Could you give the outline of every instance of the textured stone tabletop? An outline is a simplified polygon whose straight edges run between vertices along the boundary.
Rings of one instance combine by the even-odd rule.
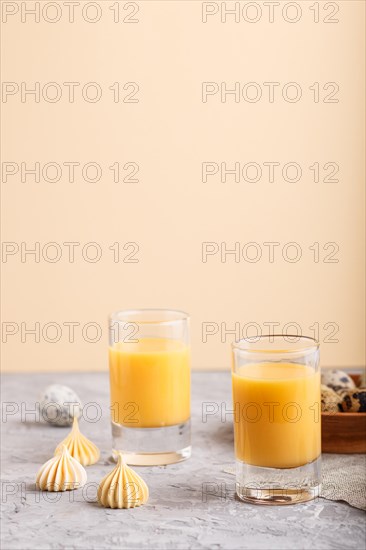
[[[202,402],[230,403],[230,378],[228,373],[193,373],[192,434],[193,454],[191,459],[182,463],[163,467],[135,468],[144,478],[150,487],[150,500],[144,507],[127,510],[102,509],[95,502],[96,485],[112,467],[108,461],[111,449],[109,410],[109,389],[107,373],[87,374],[18,374],[2,376],[2,402],[15,402],[19,410],[2,418],[2,514],[1,549],[70,549],[91,550],[124,548],[129,549],[262,549],[266,550],[307,549],[353,549],[364,550],[366,537],[365,528],[365,513],[344,503],[318,499],[312,502],[288,507],[263,507],[242,503],[234,498],[234,477],[223,470],[234,464],[232,421],[222,422],[219,414],[209,416],[206,423],[202,423]],[[30,412],[22,422],[21,409],[34,407],[41,389],[51,383],[61,383],[73,388],[85,404],[95,402],[100,404],[101,418],[95,422],[80,420],[80,429],[102,449],[100,463],[87,468],[88,482],[86,489],[63,493],[40,493],[35,490],[35,475],[41,465],[53,455],[54,448],[69,433],[69,428],[58,428],[39,421]],[[91,406],[88,410],[90,419],[97,409]],[[13,406],[6,405],[8,412]]]

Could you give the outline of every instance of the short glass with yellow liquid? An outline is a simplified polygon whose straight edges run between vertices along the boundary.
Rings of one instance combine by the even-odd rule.
[[[321,484],[321,441],[319,346],[315,340],[305,337],[280,335],[241,340],[233,345],[232,382],[233,394],[235,451],[236,463],[236,492],[240,499],[249,502],[263,504],[293,504],[313,499],[319,495]]]
[[[191,453],[190,432],[190,367],[189,316],[183,312],[171,310],[123,310],[110,316],[110,343],[109,356],[113,449],[123,451],[126,463],[136,465],[160,465],[178,462],[189,457]]]

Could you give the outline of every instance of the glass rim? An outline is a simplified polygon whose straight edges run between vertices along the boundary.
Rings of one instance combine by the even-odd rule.
[[[245,338],[232,342],[231,346],[233,351],[236,350],[248,353],[282,353],[286,354],[293,353],[303,353],[318,350],[320,346],[320,342],[314,338],[309,336],[286,334],[274,334],[270,335],[264,335]],[[285,349],[272,347],[271,349],[270,345],[275,343],[276,338],[282,338],[286,343],[294,345],[294,347],[289,347]],[[259,342],[263,342],[269,339],[269,344],[266,348],[252,347]],[[300,346],[300,341],[305,341],[309,344],[307,345]],[[297,341],[290,342],[285,339],[297,339]]]
[[[188,313],[181,310],[170,309],[166,308],[141,308],[139,309],[133,309],[119,310],[112,312],[109,316],[110,321],[129,323],[142,324],[159,325],[170,324],[178,322],[188,321],[190,317]],[[173,314],[171,319],[149,320],[137,319],[130,318],[134,315],[152,314],[156,312],[157,316],[164,314]]]

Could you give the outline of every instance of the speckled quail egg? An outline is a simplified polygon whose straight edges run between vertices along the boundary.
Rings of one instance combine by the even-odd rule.
[[[321,383],[331,388],[335,391],[346,389],[353,389],[356,387],[354,382],[350,376],[346,372],[339,370],[334,369],[330,370],[325,370],[322,374],[321,379]]]
[[[360,387],[365,388],[366,386],[366,370],[364,370],[361,375],[360,382]]]
[[[342,399],[334,390],[325,385],[321,385],[321,412],[331,412],[335,413],[339,412],[338,404],[341,404]]]
[[[73,422],[74,417],[80,417],[82,406],[81,401],[77,394],[69,387],[57,384],[51,384],[41,394],[39,400],[40,410],[42,418],[49,423],[56,426],[71,426]]]
[[[366,388],[357,388],[354,390],[349,390],[342,393],[342,400],[340,404],[341,409],[345,412],[366,412]]]

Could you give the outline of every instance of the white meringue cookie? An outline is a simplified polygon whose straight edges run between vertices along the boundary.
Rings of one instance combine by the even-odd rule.
[[[122,453],[118,451],[118,462],[115,468],[103,478],[98,487],[98,502],[103,506],[109,508],[133,508],[146,503],[149,496],[149,490],[144,480],[135,472],[131,468],[125,464]]]
[[[38,472],[36,479],[36,487],[41,490],[55,492],[73,490],[82,487],[87,482],[87,475],[83,466],[75,459],[71,456],[65,445],[60,453],[49,460],[42,466]]]
[[[73,458],[80,462],[84,467],[95,463],[99,460],[100,454],[99,448],[81,433],[79,427],[77,418],[75,416],[72,429],[68,436],[55,448],[55,455],[61,452],[63,445],[65,445]]]

